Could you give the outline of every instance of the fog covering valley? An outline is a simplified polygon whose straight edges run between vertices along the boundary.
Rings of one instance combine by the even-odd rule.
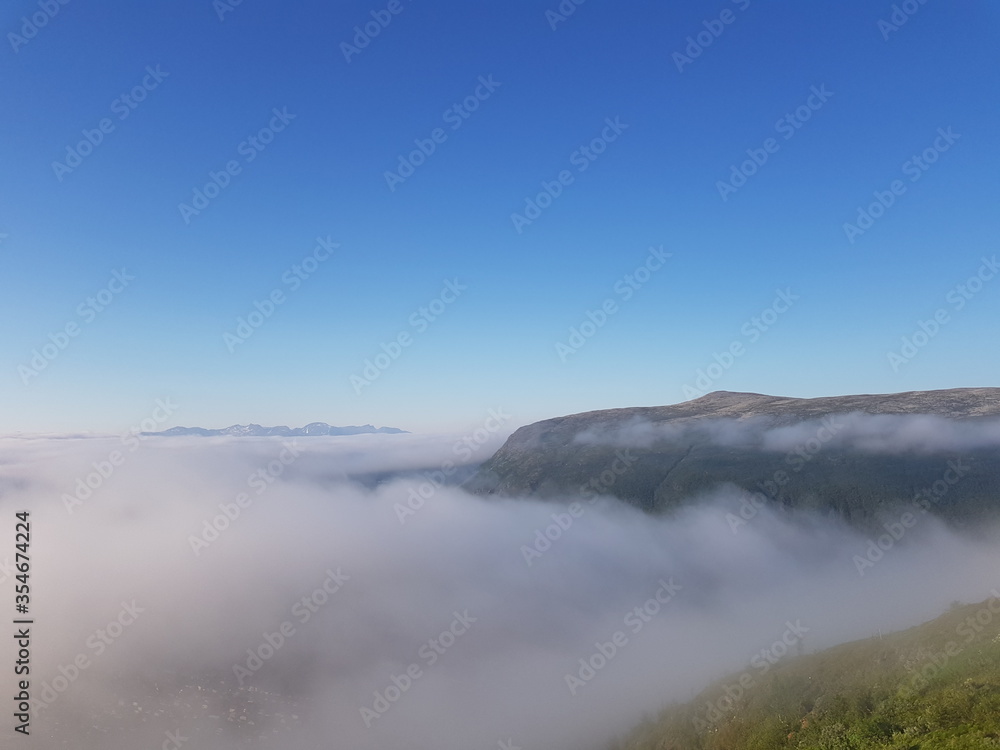
[[[687,700],[710,682],[733,672],[761,674],[781,659],[916,624],[939,615],[954,601],[979,602],[998,586],[998,528],[980,526],[974,539],[907,504],[910,498],[887,499],[882,554],[873,553],[874,537],[824,513],[774,511],[733,486],[718,486],[672,514],[650,515],[606,495],[571,493],[545,500],[472,494],[460,485],[507,437],[500,432],[473,452],[459,435],[371,435],[295,438],[144,437],[127,447],[120,438],[0,438],[0,493],[5,529],[15,510],[31,510],[33,564],[32,747],[116,750],[139,747],[258,748],[600,748],[673,700]],[[935,417],[851,416],[837,438],[864,452],[984,449],[1000,442],[995,422],[963,424]],[[747,440],[784,453],[817,429],[719,421],[703,427],[712,441]],[[658,437],[639,422],[625,431],[582,433],[580,442],[613,442],[623,450]],[[0,594],[13,596],[13,561],[1,559]],[[12,664],[16,650],[8,638],[0,648],[0,659]],[[0,732],[13,733],[10,703],[0,719]],[[123,458],[112,469],[108,457],[117,450]]]

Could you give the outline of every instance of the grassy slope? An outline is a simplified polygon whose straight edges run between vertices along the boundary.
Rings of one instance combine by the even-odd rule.
[[[873,748],[916,750],[1000,748],[1000,598],[979,604],[959,607],[928,623],[888,636],[849,643],[808,656],[787,657],[765,674],[758,669],[749,668],[755,684],[731,703],[726,699],[725,687],[737,684],[738,674],[710,687],[690,703],[666,708],[658,718],[639,727],[615,746],[616,750],[769,750],[780,748],[831,750],[866,750]],[[709,702],[725,710],[709,718]]]

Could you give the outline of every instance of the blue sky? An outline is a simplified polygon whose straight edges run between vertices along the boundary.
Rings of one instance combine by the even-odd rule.
[[[382,2],[222,3],[15,2],[0,15],[0,93],[7,104],[0,143],[1,432],[122,430],[153,413],[157,397],[179,405],[167,425],[374,423],[421,431],[480,425],[490,408],[503,407],[517,423],[590,409],[673,403],[705,390],[742,390],[803,397],[995,384],[1000,279],[988,261],[998,252],[1000,12],[988,2],[904,4],[892,28],[893,3],[698,2],[583,2],[560,21],[557,2]],[[226,339],[274,290],[282,300],[245,341]],[[861,234],[844,228],[878,198],[889,204]],[[224,185],[197,214],[184,210],[214,174]],[[369,22],[379,33],[352,52],[355,29]],[[409,344],[375,362],[401,333]],[[316,260],[317,237],[339,246]]]

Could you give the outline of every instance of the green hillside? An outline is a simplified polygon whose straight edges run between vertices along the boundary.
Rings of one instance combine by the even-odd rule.
[[[613,746],[615,750],[868,750],[876,748],[898,750],[968,750],[1000,747],[1000,599],[994,598],[980,604],[956,606],[937,619],[905,631],[846,644],[811,655],[784,658],[767,672],[751,667],[741,675],[732,675],[707,689],[690,703],[671,706]]]

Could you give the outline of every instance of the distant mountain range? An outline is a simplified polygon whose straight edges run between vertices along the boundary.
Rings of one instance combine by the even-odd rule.
[[[465,486],[480,494],[578,499],[608,494],[652,513],[695,503],[707,492],[727,484],[764,497],[768,505],[837,514],[853,524],[869,525],[898,505],[912,503],[919,492],[932,501],[929,511],[965,526],[1000,514],[1000,388],[965,388],[948,390],[803,399],[720,391],[677,405],[594,411],[545,420],[519,428]]]
[[[286,426],[266,427],[257,424],[235,425],[219,429],[209,429],[198,427],[174,427],[161,432],[146,432],[141,434],[149,436],[200,436],[205,437],[216,436],[258,437],[269,436],[291,437],[340,436],[364,434],[406,434],[407,431],[391,427],[375,427],[371,425],[336,427],[323,422],[314,422],[299,428],[290,428]]]

